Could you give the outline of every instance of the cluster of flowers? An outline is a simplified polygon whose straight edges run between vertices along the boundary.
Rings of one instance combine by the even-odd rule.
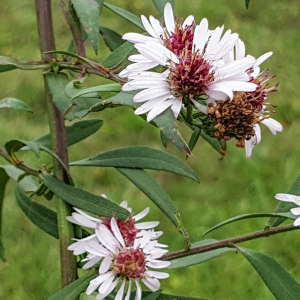
[[[150,15],[149,20],[144,16],[141,17],[142,23],[149,36],[136,33],[126,33],[122,38],[132,43],[139,53],[128,57],[129,61],[134,62],[120,73],[120,77],[127,77],[129,81],[122,87],[123,91],[143,90],[134,95],[133,102],[143,103],[134,113],[138,115],[147,113],[147,121],[149,122],[170,107],[176,119],[181,111],[190,105],[195,110],[208,114],[215,126],[215,137],[224,141],[234,138],[238,140],[237,146],[245,148],[247,158],[251,156],[253,147],[259,143],[261,139],[259,123],[264,124],[274,135],[282,130],[282,125],[265,114],[274,112],[267,111],[267,105],[265,101],[269,93],[275,92],[277,86],[268,89],[268,80],[274,78],[269,76],[267,69],[261,72],[259,66],[273,54],[269,52],[256,59],[249,55],[245,56],[245,46],[237,34],[227,30],[222,37],[224,26],[209,30],[207,19],[202,19],[199,25],[195,25],[194,16],[189,16],[183,21],[174,17],[171,5],[167,3],[164,10],[164,25]],[[197,101],[201,96],[205,97],[208,105],[202,105]],[[159,66],[165,70],[161,73],[154,71]]]
[[[91,280],[86,292],[88,296],[98,289],[98,294],[95,300],[101,300],[111,293],[120,282],[120,287],[115,297],[115,300],[122,300],[126,285],[128,284],[125,300],[129,300],[133,283],[136,287],[136,293],[135,300],[140,300],[142,295],[142,291],[139,280],[141,281],[152,291],[158,290],[160,286],[159,279],[163,279],[170,276],[166,273],[149,270],[149,268],[159,269],[168,267],[171,262],[159,260],[161,256],[169,251],[165,249],[167,245],[158,243],[157,239],[163,232],[152,229],[157,226],[160,222],[149,222],[135,223],[148,214],[150,208],[147,208],[136,216],[128,206],[125,200],[119,205],[127,210],[131,213],[126,220],[119,220],[115,217],[109,218],[96,218],[89,215],[76,208],[72,215],[66,218],[72,223],[94,230],[93,234],[80,240],[75,239],[76,242],[67,248],[72,251],[74,255],[86,254],[86,257],[81,262],[85,262],[83,269],[99,266],[99,275],[95,279]]]

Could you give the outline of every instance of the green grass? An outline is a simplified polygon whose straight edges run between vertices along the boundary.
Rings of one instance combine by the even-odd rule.
[[[271,50],[275,54],[262,66],[270,69],[280,83],[279,92],[268,98],[277,108],[275,118],[283,124],[284,131],[274,137],[263,127],[262,143],[255,148],[251,159],[247,160],[243,151],[236,148],[234,142],[229,142],[227,156],[223,159],[203,140],[194,149],[192,158],[185,162],[200,176],[200,184],[176,175],[160,172],[150,172],[171,197],[181,213],[184,224],[193,242],[200,240],[203,232],[217,223],[236,215],[254,212],[272,212],[277,203],[273,196],[277,192],[285,192],[299,171],[300,129],[299,79],[300,71],[299,6],[298,0],[275,0],[265,1],[251,0],[249,10],[245,9],[243,0],[194,1],[177,1],[174,13],[184,18],[192,13],[198,22],[204,17],[208,18],[211,28],[223,24],[239,34],[246,44],[247,53],[257,56]],[[60,289],[58,242],[32,225],[17,205],[13,195],[14,183],[10,182],[7,189],[3,214],[3,238],[8,264],[0,263],[0,299],[20,300],[25,299],[39,300],[48,298]],[[226,253],[220,257],[190,268],[170,271],[170,279],[162,281],[164,292],[218,300],[259,299],[270,300],[275,299],[249,264],[240,254]],[[1,84],[0,99],[10,96],[24,101],[34,110],[34,114],[24,112],[0,110],[0,118],[2,126],[0,145],[11,139],[17,138],[31,140],[48,132],[41,72],[12,71],[0,75]],[[134,145],[149,146],[165,151],[161,144],[158,130],[135,116],[130,108],[119,108],[98,113],[92,113],[89,117],[105,120],[103,127],[91,137],[70,148],[70,161],[81,159],[107,150]],[[159,228],[165,232],[160,241],[170,244],[171,251],[183,248],[185,243],[171,223],[147,198],[120,174],[111,168],[86,168],[72,167],[71,171],[76,185],[96,194],[105,193],[117,203],[126,198],[137,213],[146,206],[151,206],[151,211],[147,219],[161,221]],[[0,33],[0,54],[21,59],[39,60],[39,55],[34,1],[3,1],[0,13],[1,20]],[[299,232],[292,232],[246,243],[242,245],[260,251],[276,259],[299,281]],[[229,225],[207,236],[207,238],[221,239],[262,229],[265,219],[252,219]],[[66,50],[70,40],[69,32],[55,0],[52,5],[57,49]],[[115,30],[121,34],[130,31],[141,32],[138,28],[104,8],[99,23]],[[109,1],[136,14],[157,15],[151,1]],[[37,168],[43,163],[50,164],[51,160],[46,154],[38,160],[30,154],[20,156],[30,165]],[[99,61],[109,53],[101,40],[99,47],[99,57],[94,55],[87,41],[87,52],[89,58]],[[170,144],[166,151],[185,161],[185,156]],[[89,81],[90,86],[105,82],[101,78],[95,77]],[[183,136],[188,139],[191,131],[180,125]],[[54,209],[56,203],[35,199]],[[7,163],[1,158],[0,164]]]

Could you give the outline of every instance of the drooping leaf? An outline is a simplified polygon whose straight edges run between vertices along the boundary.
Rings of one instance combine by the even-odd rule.
[[[55,74],[53,73],[48,73],[44,76],[46,76],[47,85],[48,85],[50,92],[52,96],[52,101],[53,101],[55,105],[62,114],[64,114],[70,104],[70,99],[65,93],[65,86],[69,83],[68,78],[66,74],[62,73]]]
[[[249,7],[250,0],[245,0],[246,9],[250,8]]]
[[[26,195],[19,185],[15,188],[15,196],[17,201],[19,205],[22,210],[32,223],[45,232],[54,237],[58,238],[57,214],[53,211],[40,204],[33,201],[29,198]]]
[[[300,286],[298,282],[278,263],[272,258],[268,256],[253,250],[237,247],[240,252],[250,263],[259,275],[273,295],[274,295],[277,300],[298,300],[300,293]]]
[[[0,259],[3,261],[5,261],[5,256],[4,249],[2,241],[2,225],[3,219],[2,221],[3,215],[3,203],[5,194],[5,190],[7,182],[9,181],[9,177],[6,172],[5,169],[1,168],[0,169]]]
[[[294,203],[279,201],[279,202],[274,211],[274,213],[282,213],[289,212],[291,208],[297,207]],[[300,173],[299,173],[289,188],[287,192],[288,194],[299,195],[300,193]],[[266,224],[266,226],[267,228],[279,226],[281,223],[285,221],[285,219],[284,218],[276,217],[272,217],[270,218],[269,218]]]
[[[121,91],[121,87],[119,84],[115,83],[113,84],[108,84],[96,86],[89,88],[85,88],[87,89],[80,90],[76,93],[75,93],[71,99],[72,100],[73,100],[86,94],[88,94],[96,92],[119,92]]]
[[[201,133],[202,138],[208,142],[216,151],[220,153],[220,152],[222,149],[222,147],[219,141],[217,140],[219,139],[213,138],[208,135],[202,130]]]
[[[121,35],[120,35],[116,32],[106,27],[100,26],[99,29],[100,34],[102,35],[105,43],[110,50],[111,51],[113,51],[119,47],[124,43],[125,43],[125,40],[123,40]]]
[[[50,300],[76,300],[81,293],[85,291],[89,284],[91,280],[98,276],[94,273],[89,273],[76,280],[67,286],[65,287],[54,295],[47,299]]]
[[[143,30],[144,30],[144,28],[140,19],[140,18],[133,14],[127,11],[120,8],[104,2],[104,4],[103,5],[118,15],[122,17],[130,22]]]
[[[70,146],[77,143],[91,135],[100,129],[100,128],[103,124],[103,120],[91,119],[89,120],[85,120],[79,121],[75,123],[70,126],[66,126],[67,144],[69,146]],[[48,134],[34,140],[37,144],[40,144],[49,149],[51,148],[51,144],[50,135]]]
[[[177,295],[173,295],[161,293],[156,299],[157,300],[209,300],[207,299],[201,298],[189,297]],[[143,300],[147,297],[155,293],[151,292],[147,291],[143,291],[143,296],[144,296]],[[133,300],[134,300],[135,291],[131,295],[130,299]],[[154,292],[156,293],[158,292]],[[156,296],[155,294],[154,296]]]
[[[139,169],[115,168],[128,179],[146,195],[171,221],[177,228],[179,231],[182,226],[180,219],[179,214],[171,199],[168,195],[156,181],[147,173],[143,170]]]
[[[5,144],[5,148],[9,156],[13,157],[15,152],[19,151],[23,146],[27,146],[38,158],[40,154],[39,145],[34,141],[26,141],[18,139],[15,140],[12,140],[8,142]]]
[[[40,177],[44,184],[60,198],[64,200],[73,206],[94,214],[98,214],[104,217],[112,217],[113,213],[120,219],[123,220],[127,218],[129,214],[127,210],[123,208],[103,197],[96,195],[90,193],[81,189],[68,185],[57,180],[50,175],[44,172]]]
[[[31,112],[33,112],[30,107],[27,106],[27,104],[20,100],[13,98],[8,97],[3,99],[0,102],[0,109],[3,108],[8,108],[20,110]]]
[[[72,0],[72,3],[76,13],[79,19],[82,24],[83,28],[87,35],[96,54],[97,54],[97,51],[99,34],[98,29],[99,31],[99,15],[100,13],[99,8],[99,4],[94,0]]]
[[[218,256],[226,252],[232,251],[236,251],[236,248],[225,247],[224,248],[216,249],[209,251],[188,256],[171,260],[171,265],[167,268],[169,269],[173,269],[191,266],[194,265],[199,264],[206,261],[210,259]],[[211,239],[205,239],[207,240],[200,241],[193,244],[191,248],[194,248],[202,246],[211,244],[215,242],[217,242],[217,240]]]
[[[133,54],[137,53],[137,51],[134,47],[132,43],[126,42],[120,46],[110,53],[105,59],[101,61],[101,65],[105,66],[104,67],[109,69],[115,73],[119,73],[121,71],[127,66],[131,63],[128,61],[128,57]]]
[[[37,190],[37,186],[32,178],[33,177],[27,176],[23,178],[22,177],[22,176],[24,173],[23,171],[19,169],[12,165],[0,165],[0,168],[3,168],[6,172],[9,177],[18,182],[18,183],[22,189],[23,190],[27,192],[34,192]],[[23,179],[21,179],[19,182],[19,178],[21,178]]]
[[[238,221],[251,218],[271,217],[280,217],[284,218],[285,221],[288,217],[288,219],[295,220],[297,217],[292,214],[293,213],[288,212],[286,213],[259,213],[245,214],[233,217],[217,224],[203,233],[202,237],[215,230],[225,225]]]
[[[197,143],[199,138],[201,134],[201,129],[197,127],[196,126],[191,136],[189,141],[189,145],[188,145],[191,151],[192,151]]]
[[[197,175],[188,167],[183,163],[175,157],[159,150],[147,147],[127,147],[105,152],[89,158],[79,161],[70,163],[71,166],[84,166],[107,167],[127,168],[140,169],[151,169],[161,171],[165,171],[178,174],[189,178],[199,182]]]
[[[152,1],[154,4],[160,15],[161,16],[163,17],[164,15],[164,8],[166,4],[166,3],[170,3],[173,9],[174,9],[174,4],[175,0],[152,0]]]

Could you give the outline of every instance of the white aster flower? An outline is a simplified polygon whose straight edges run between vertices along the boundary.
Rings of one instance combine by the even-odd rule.
[[[235,91],[248,92],[256,90],[256,85],[249,81],[249,76],[244,72],[256,63],[255,57],[248,56],[225,64],[222,59],[234,47],[239,35],[228,30],[222,35],[224,27],[218,27],[213,31],[208,30],[208,22],[205,18],[194,29],[194,22],[193,17],[189,16],[185,22],[175,23],[171,5],[167,3],[165,7],[164,19],[166,28],[159,24],[153,17],[149,17],[150,23],[142,16],[142,20],[145,28],[151,37],[131,33],[125,34],[123,38],[133,43],[139,54],[128,57],[134,63],[121,72],[120,76],[128,77],[130,81],[123,86],[123,91],[143,90],[134,96],[133,101],[139,103],[146,102],[136,110],[134,114],[141,114],[148,113],[147,118],[148,122],[170,107],[176,119],[184,103],[186,107],[189,103],[197,104],[196,99],[200,96],[206,96],[209,103],[213,103],[218,100],[232,99]],[[163,66],[166,70],[162,73],[147,71],[157,66]]]
[[[300,196],[292,195],[291,194],[279,193],[280,194],[275,194],[275,199],[286,202],[290,202],[294,203],[298,206],[300,206]],[[300,207],[298,207],[290,209],[290,211],[293,215],[298,216],[299,216],[294,222],[293,225],[296,226],[300,226],[300,211]]]
[[[133,245],[127,247],[115,218],[111,218],[110,225],[111,231],[107,226],[102,223],[97,224],[96,233],[99,243],[93,241],[84,246],[89,254],[85,260],[90,267],[96,262],[101,261],[99,269],[99,276],[91,281],[85,293],[89,295],[98,289],[98,294],[95,300],[100,300],[104,298],[114,290],[119,282],[122,283],[116,295],[115,300],[119,300],[123,299],[124,291],[127,284],[127,292],[124,300],[129,300],[132,285],[136,285],[136,293],[135,300],[140,300],[142,295],[142,290],[140,284],[140,280],[152,291],[158,290],[160,286],[159,279],[163,279],[170,276],[166,273],[149,270],[148,268],[160,269],[169,266],[171,262],[163,261],[157,259],[168,251],[162,248],[167,246],[158,243],[157,240],[153,240],[153,230],[143,230],[137,235]]]

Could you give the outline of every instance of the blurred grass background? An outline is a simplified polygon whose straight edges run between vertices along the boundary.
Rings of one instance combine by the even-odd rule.
[[[181,213],[184,224],[193,242],[200,240],[203,232],[220,221],[236,215],[254,212],[272,212],[277,203],[273,197],[276,192],[285,192],[299,171],[300,129],[299,78],[300,44],[299,33],[300,25],[298,0],[275,0],[265,1],[251,0],[249,10],[245,9],[244,0],[176,1],[174,14],[184,18],[193,13],[197,22],[207,16],[211,28],[224,24],[226,28],[239,33],[241,39],[245,41],[247,52],[257,57],[270,50],[275,54],[262,66],[278,76],[274,83],[280,81],[279,92],[268,98],[277,107],[275,118],[283,124],[284,131],[273,137],[266,128],[262,128],[262,143],[255,148],[252,157],[247,160],[243,151],[236,148],[233,141],[228,144],[227,156],[223,159],[207,144],[201,140],[193,151],[194,157],[185,162],[200,176],[200,184],[173,174],[162,172],[150,172],[172,198]],[[60,289],[58,242],[35,227],[25,216],[18,206],[13,195],[14,183],[10,182],[7,188],[3,214],[3,242],[6,250],[7,264],[0,263],[0,299],[20,300],[27,299],[35,300],[46,299]],[[204,263],[185,269],[172,270],[170,279],[162,281],[164,292],[217,300],[258,299],[273,300],[273,296],[247,261],[238,254],[228,253]],[[47,121],[41,72],[13,71],[0,75],[0,98],[11,96],[24,101],[33,108],[34,114],[10,110],[0,110],[1,132],[0,145],[11,139],[17,138],[30,140],[47,133]],[[130,108],[120,108],[91,114],[87,117],[104,119],[104,125],[97,133],[78,144],[69,149],[70,161],[88,157],[100,152],[133,145],[148,146],[165,151],[160,142],[159,131],[134,115]],[[151,211],[147,219],[160,221],[159,229],[165,232],[161,242],[170,244],[171,251],[183,248],[184,242],[168,219],[136,188],[112,168],[81,168],[73,167],[71,171],[77,185],[96,194],[106,193],[108,197],[118,203],[125,198],[137,213],[147,206],[151,206]],[[0,55],[21,59],[40,60],[34,1],[2,1],[0,13],[1,20],[0,33]],[[243,246],[255,249],[273,257],[280,263],[300,282],[299,265],[299,232],[288,233],[245,243]],[[265,219],[253,219],[230,225],[206,237],[221,239],[262,229]],[[70,36],[62,15],[55,0],[52,5],[57,50],[65,50],[69,44]],[[122,34],[129,31],[140,32],[136,27],[103,8],[99,23]],[[109,2],[133,13],[158,16],[151,1],[118,0]],[[42,163],[51,164],[51,159],[44,154],[38,161],[32,154],[20,155],[27,163],[36,168],[42,167]],[[95,56],[87,42],[87,54],[89,58],[99,61],[109,54],[101,39],[99,47],[99,55]],[[166,151],[184,161],[186,157],[170,144]],[[189,138],[191,132],[181,125],[180,130],[185,138]],[[105,81],[95,76],[88,84],[100,84]],[[54,209],[55,204],[41,199],[35,199]],[[0,164],[6,163],[1,157]]]

